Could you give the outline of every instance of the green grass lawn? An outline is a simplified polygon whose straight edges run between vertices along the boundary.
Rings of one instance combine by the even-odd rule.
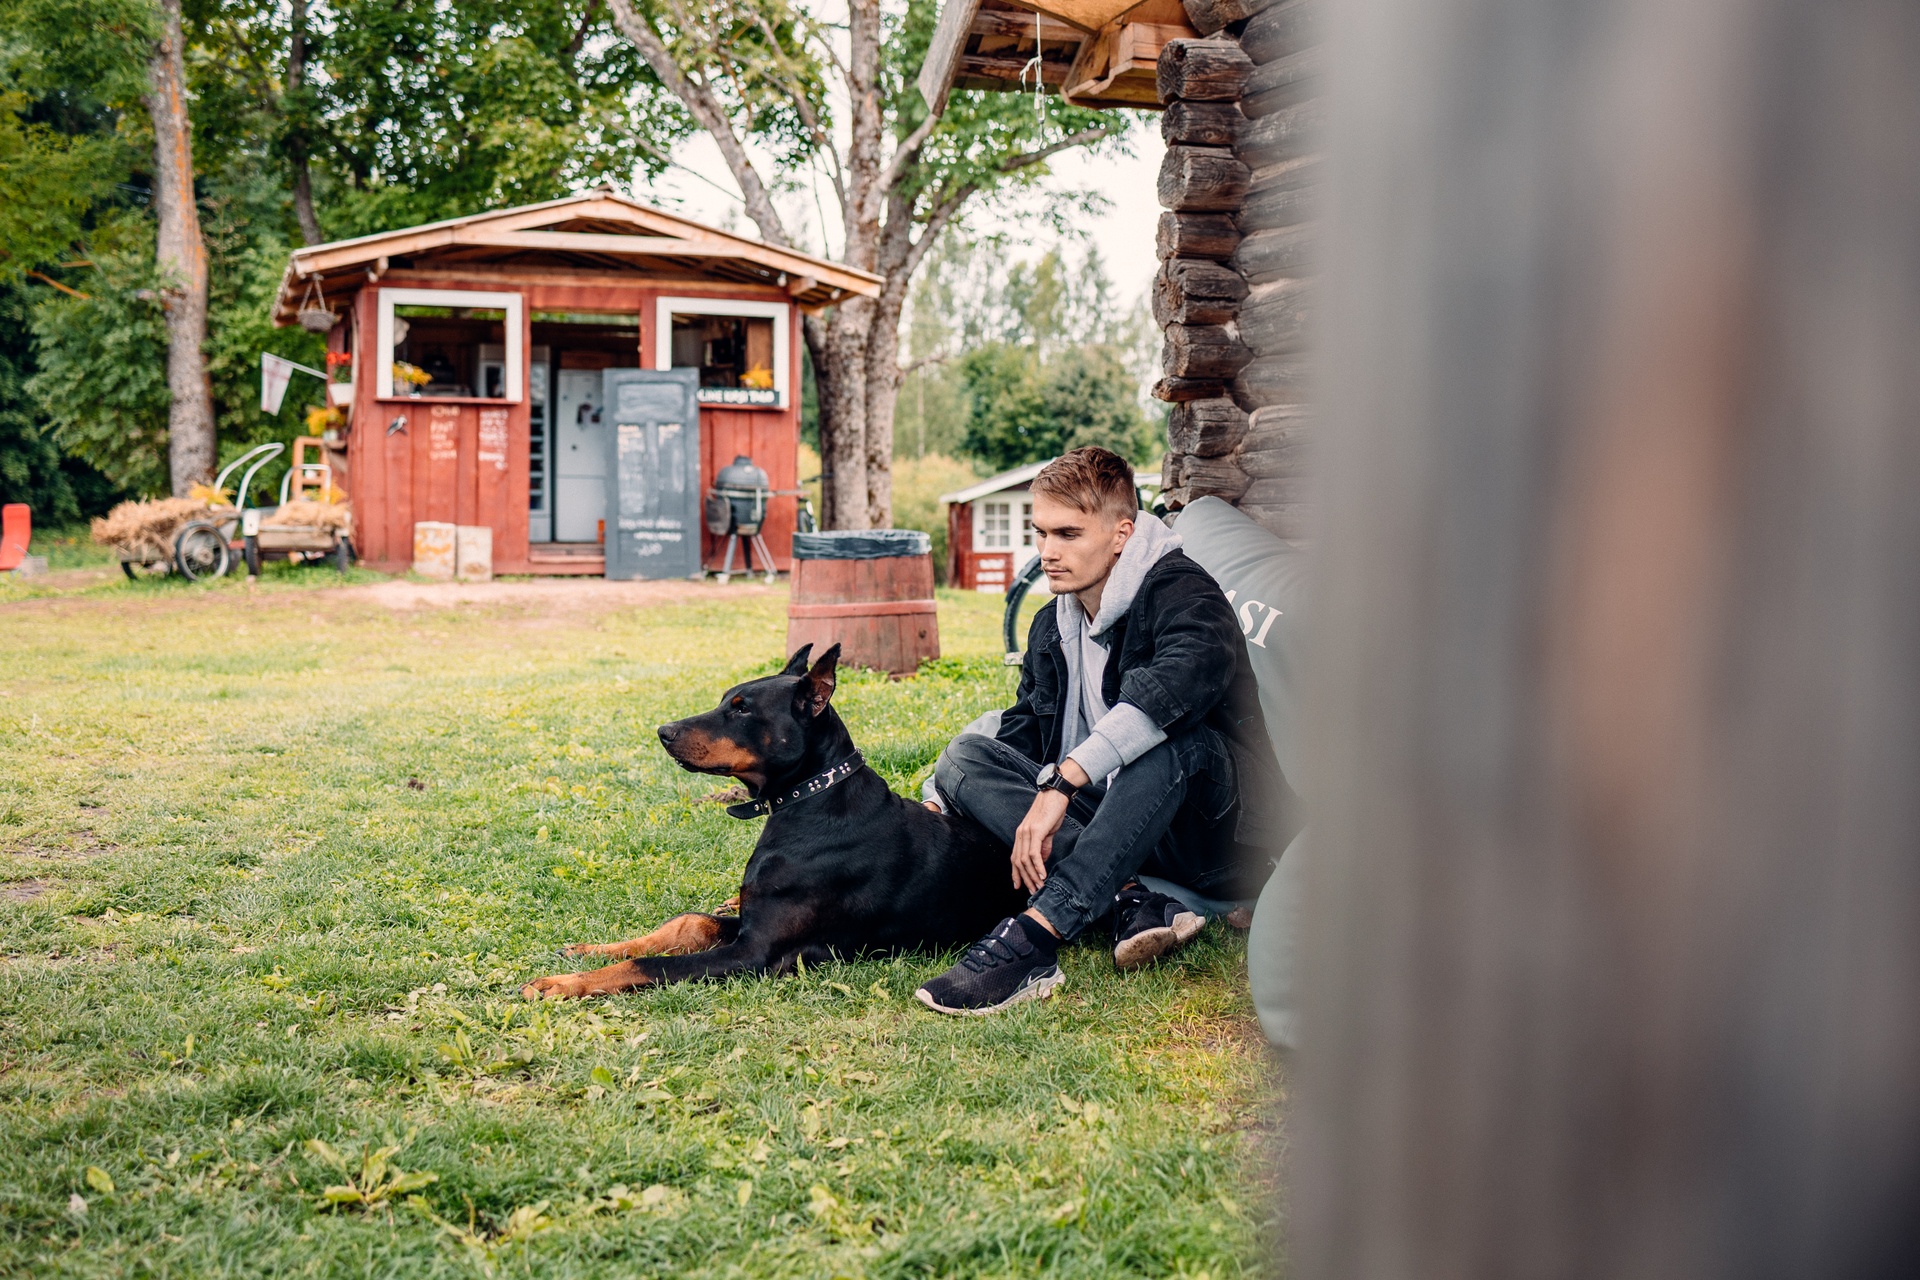
[[[524,980],[563,968],[558,944],[626,936],[731,895],[758,829],[705,799],[720,780],[680,773],[656,745],[655,724],[713,704],[724,686],[780,664],[784,590],[697,588],[648,607],[499,603],[395,609],[368,586],[322,591],[332,571],[285,571],[256,586],[90,581],[71,591],[0,585],[0,1274],[48,1276],[1241,1276],[1270,1272],[1269,1117],[1279,1098],[1245,998],[1242,942],[1218,925],[1173,963],[1121,977],[1098,940],[1068,950],[1061,995],[990,1020],[939,1019],[910,998],[944,958],[919,954],[819,966],[793,978],[676,987],[588,1003],[528,1004],[516,996]],[[844,673],[836,701],[870,760],[900,790],[918,784],[949,735],[1013,687],[998,654],[998,599],[942,593],[944,658],[910,681]]]

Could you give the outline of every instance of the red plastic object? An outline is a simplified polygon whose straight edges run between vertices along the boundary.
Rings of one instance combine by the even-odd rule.
[[[31,521],[30,508],[25,504],[15,503],[0,507],[0,572],[9,571],[20,566],[27,554],[31,536]]]

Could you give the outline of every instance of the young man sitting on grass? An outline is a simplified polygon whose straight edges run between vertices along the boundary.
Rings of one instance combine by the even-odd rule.
[[[1031,896],[1025,913],[1003,921],[915,995],[938,1013],[983,1014],[1051,994],[1062,982],[1057,949],[1107,912],[1114,914],[1115,962],[1123,969],[1144,963],[1190,941],[1205,921],[1178,901],[1147,890],[1132,878],[1144,871],[1214,898],[1238,897],[1265,862],[1256,851],[1266,837],[1267,812],[1285,787],[1261,718],[1255,681],[1233,608],[1213,579],[1180,551],[1181,539],[1139,506],[1131,465],[1108,450],[1082,447],[1047,465],[1031,483],[1032,523],[1043,570],[1056,599],[1034,617],[1015,704],[1003,714],[997,735],[963,734],[946,747],[935,768],[936,806],[969,815],[1010,845],[1012,881]]]

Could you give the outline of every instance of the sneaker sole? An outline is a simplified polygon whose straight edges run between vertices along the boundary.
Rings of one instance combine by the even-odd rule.
[[[1051,976],[1041,979],[1020,989],[998,1004],[977,1008],[958,1008],[938,1004],[923,986],[915,991],[915,998],[935,1013],[957,1016],[983,1016],[992,1014],[1026,1001],[1048,999],[1065,980],[1064,973],[1057,971]]]
[[[1114,949],[1114,961],[1118,969],[1126,970],[1142,966],[1186,944],[1204,929],[1207,920],[1195,913],[1184,911],[1177,914],[1170,925],[1144,931],[1121,942]]]

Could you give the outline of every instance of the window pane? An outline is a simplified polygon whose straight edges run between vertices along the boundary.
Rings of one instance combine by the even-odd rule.
[[[774,336],[773,319],[722,315],[673,314],[670,340],[672,367],[697,367],[702,402],[774,405],[778,403],[777,383],[773,363]]]

